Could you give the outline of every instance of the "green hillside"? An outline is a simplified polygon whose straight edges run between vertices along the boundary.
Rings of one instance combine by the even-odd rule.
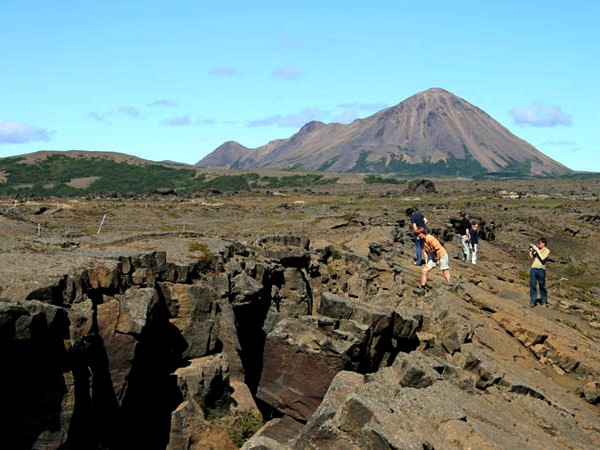
[[[326,178],[322,175],[303,175],[293,174],[289,176],[275,177],[261,176],[255,173],[228,175],[205,174],[191,168],[178,168],[165,165],[145,163],[118,162],[110,158],[96,157],[74,157],[58,154],[50,154],[45,157],[32,161],[23,156],[19,156],[0,159],[0,195],[37,196],[78,196],[96,193],[118,192],[144,195],[152,192],[158,188],[172,188],[180,195],[204,189],[214,189],[222,191],[236,191],[257,188],[277,188],[285,186],[306,186],[335,183],[336,178]]]

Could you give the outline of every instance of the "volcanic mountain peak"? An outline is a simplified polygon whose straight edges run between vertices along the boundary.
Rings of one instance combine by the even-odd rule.
[[[398,104],[347,125],[310,121],[288,139],[278,140],[254,149],[248,149],[236,143],[225,143],[195,165],[200,167],[271,168],[295,168],[336,172],[396,173],[403,175],[479,176],[492,172],[505,172],[523,175],[556,175],[569,173],[570,169],[551,159],[523,140],[513,134],[483,111],[465,100],[441,88],[432,88],[412,96]]]

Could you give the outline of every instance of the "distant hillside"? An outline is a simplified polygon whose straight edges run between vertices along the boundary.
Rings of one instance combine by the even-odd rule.
[[[483,176],[489,173],[508,173],[519,176],[560,175],[570,174],[570,169],[545,155],[528,143],[514,135],[479,108],[443,89],[433,88],[415,95],[396,105],[347,125],[334,123],[309,122],[288,139],[273,141],[261,147],[250,149],[231,141],[223,144],[195,165],[201,167],[242,168],[246,169],[263,168],[318,170],[334,172],[392,173],[404,176]]]
[[[0,159],[0,195],[33,196],[77,196],[95,193],[149,194],[159,189],[163,192],[175,192],[179,194],[185,194],[204,189],[226,191],[247,190],[253,188],[276,188],[286,186],[310,186],[335,183],[337,178],[316,174],[292,174],[284,176],[264,176],[254,173],[227,173],[202,170],[188,165],[169,163],[157,163],[126,154],[106,152],[68,151],[44,151]]]

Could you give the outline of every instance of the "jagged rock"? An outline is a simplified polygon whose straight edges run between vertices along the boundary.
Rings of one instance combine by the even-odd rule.
[[[181,265],[173,263],[168,263],[164,276],[165,281],[176,283],[182,283],[186,284],[191,282],[191,274],[192,270],[190,265]]]
[[[220,417],[228,413],[232,400],[231,396],[232,390],[229,381],[229,368],[226,356],[221,354],[191,360],[188,366],[177,369],[175,373],[177,380],[177,387],[183,400],[171,414],[169,439],[167,449],[195,448],[194,444],[200,442],[202,437],[210,428],[209,420]]]
[[[257,397],[282,413],[299,420],[307,420],[320,403],[332,379],[339,371],[356,367],[360,363],[361,349],[364,342],[364,335],[359,337],[354,333],[334,330],[334,321],[305,316],[296,318],[284,318],[267,337],[264,351],[262,375],[258,389]]]
[[[292,448],[317,448],[311,443],[315,442],[320,443],[334,436],[329,422],[335,415],[339,407],[345,399],[359,392],[365,384],[365,376],[355,372],[345,371],[341,371],[334,377],[326,394],[321,403],[309,420],[304,428],[300,432],[292,445]],[[334,443],[330,441],[329,445],[333,447]]]
[[[260,282],[246,273],[242,272],[231,279],[231,287],[229,293],[232,305],[235,307],[241,306],[259,301],[264,287]]]
[[[217,341],[222,347],[222,351],[228,358],[230,374],[232,382],[244,380],[244,376],[245,372],[241,357],[242,350],[236,326],[236,318],[231,304],[226,300],[220,300],[217,305],[219,310],[218,317],[219,324],[217,337]]]
[[[243,445],[243,449],[288,449],[291,442],[297,435],[304,425],[288,416],[283,417],[274,419],[268,422],[247,442]]]
[[[595,380],[589,381],[578,390],[582,397],[584,397],[587,402],[591,404],[596,404],[600,403],[600,382]]]
[[[500,382],[504,377],[497,365],[481,352],[472,347],[467,348],[462,348],[460,353],[458,362],[461,364],[462,368],[472,373],[475,377],[475,386],[479,389],[484,390],[489,387]]]
[[[460,350],[462,344],[468,342],[472,339],[473,333],[472,327],[466,319],[454,314],[449,314],[442,318],[439,327],[439,337],[442,345],[448,353],[452,354]]]
[[[145,330],[149,322],[156,319],[158,300],[155,290],[148,288],[131,289],[123,295],[111,298],[106,298],[97,308],[98,332],[107,356],[109,372],[113,391],[117,402],[122,402],[129,385],[127,381],[135,365],[135,360],[140,342],[140,337]]]
[[[84,274],[84,280],[89,287],[89,289],[97,290],[98,289],[115,291],[114,290],[118,289],[120,283],[122,270],[121,263],[117,261],[111,261],[111,262],[88,269]]]
[[[443,370],[443,366],[440,367],[432,366],[431,360],[426,358],[423,354],[416,352],[408,354],[400,354],[392,366],[399,377],[399,385],[403,387],[410,387],[420,389],[430,386],[435,382],[443,379],[441,373]]]
[[[63,308],[37,301],[33,300],[16,305],[0,301],[0,337],[2,341],[0,348],[0,360],[4,366],[0,374],[0,415],[3,419],[3,431],[0,437],[0,448],[57,448],[67,442],[70,424],[75,412],[75,388],[73,375],[70,371],[69,348],[66,339],[69,334],[68,312]]]
[[[231,390],[229,382],[229,367],[225,354],[220,354],[191,360],[188,366],[177,369],[175,373],[177,377],[177,384],[184,401],[192,402],[202,411],[206,419],[222,416],[228,413],[231,400]]]
[[[230,383],[232,403],[230,406],[231,412],[238,414],[244,413],[249,411],[256,415],[256,417],[260,417],[261,413],[251,392],[246,384],[242,382],[230,379]]]
[[[172,412],[170,420],[170,428],[169,439],[165,450],[170,450],[191,449],[198,435],[208,430],[209,426],[207,422],[203,419],[203,411],[199,409],[197,405],[189,401],[184,401]]]
[[[201,358],[217,351],[217,338],[219,334],[219,313],[217,305],[223,294],[217,291],[208,283],[202,281],[197,284],[167,284],[163,285],[168,291],[169,304],[171,311],[176,310],[176,314],[171,318],[171,322],[180,330],[182,336],[187,343],[187,347],[182,356],[188,359]]]
[[[495,398],[494,403],[473,394],[457,385],[453,375],[457,368],[448,371],[448,364],[426,356],[409,354],[393,366],[364,377],[360,376],[353,384],[347,383],[348,374],[340,371],[321,405],[290,447],[294,449],[318,448],[323,449],[345,448],[350,449],[375,448],[518,448],[524,443],[533,442],[545,448],[593,448],[593,436],[576,432],[578,425],[575,418],[566,416],[563,409],[542,398],[530,395],[518,395],[516,390]],[[512,416],[510,405],[516,403],[537,422],[531,425]],[[432,378],[410,377],[420,388],[400,387],[409,373],[432,373]],[[570,441],[556,441],[556,435],[570,436]]]
[[[311,315],[313,306],[311,290],[307,275],[303,269],[299,269],[292,267],[286,267],[281,273],[281,278],[277,283],[282,283],[278,286],[274,286],[275,290],[272,296],[273,300],[273,305],[277,311],[285,316]]]
[[[288,446],[280,443],[276,440],[272,438],[265,436],[258,436],[255,438],[253,438],[245,443],[241,448],[244,450],[290,450]]]
[[[435,347],[435,351],[442,351],[451,354],[460,351],[462,344],[470,342],[474,333],[471,325],[468,319],[455,311],[451,305],[455,301],[455,297],[445,292],[437,293],[432,300],[436,305],[423,319],[423,331],[429,335],[429,339],[433,334],[435,337],[427,347]]]
[[[63,298],[62,292],[63,290],[64,276],[49,276],[48,279],[40,281],[41,286],[29,292],[26,297],[27,300],[37,300],[58,305],[62,304]]]
[[[365,345],[367,349],[369,358],[363,365],[363,370],[376,370],[386,357],[399,351],[399,341],[411,340],[415,337],[419,324],[415,319],[404,320],[397,312],[390,308],[370,304],[349,299],[329,293],[323,293],[319,302],[319,314],[338,320],[338,327],[342,327],[341,322],[350,320],[366,326],[370,330]]]
[[[437,192],[435,185],[431,180],[422,179],[420,180],[416,180],[409,183],[404,191],[404,195],[413,195],[418,194],[433,193]]]
[[[522,445],[549,448],[596,448],[598,381],[589,381],[576,392],[553,392],[550,376],[565,377],[565,385],[571,385],[575,378],[597,380],[598,364],[581,333],[557,340],[553,332],[560,322],[532,323],[531,318],[558,311],[519,309],[519,315],[503,311],[514,303],[478,298],[479,276],[468,278],[466,290],[452,291],[438,285],[438,273],[432,274],[433,288],[425,299],[401,294],[403,286],[418,281],[419,274],[399,261],[401,251],[387,251],[384,240],[362,239],[372,244],[368,252],[352,253],[359,244],[345,240],[343,258],[333,258],[333,246],[319,255],[311,254],[308,240],[286,236],[267,238],[252,252],[235,242],[212,240],[202,255],[203,262],[189,261],[189,241],[183,244],[185,257],[172,264],[161,251],[107,258],[77,271],[27,283],[27,301],[10,304],[0,301],[0,360],[9,364],[0,374],[0,411],[10,432],[0,433],[0,448],[210,448],[202,442],[215,425],[206,418],[225,413],[232,396],[231,411],[259,411],[253,395],[283,418],[271,421],[244,448],[514,448]],[[313,296],[318,297],[318,317],[311,317]],[[516,265],[498,265],[499,272],[516,271]],[[501,296],[509,300],[522,287]],[[412,241],[407,241],[406,251],[414,252]]]
[[[310,261],[310,254],[308,250],[311,242],[308,239],[296,236],[267,236],[255,241],[254,245],[261,247],[260,257],[280,264],[285,267],[307,268]]]

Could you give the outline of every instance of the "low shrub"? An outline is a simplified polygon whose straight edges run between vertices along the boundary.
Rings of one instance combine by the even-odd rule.
[[[248,410],[239,414],[233,421],[228,434],[233,443],[239,447],[242,447],[245,442],[250,438],[263,426],[264,422],[261,416],[250,410]]]

